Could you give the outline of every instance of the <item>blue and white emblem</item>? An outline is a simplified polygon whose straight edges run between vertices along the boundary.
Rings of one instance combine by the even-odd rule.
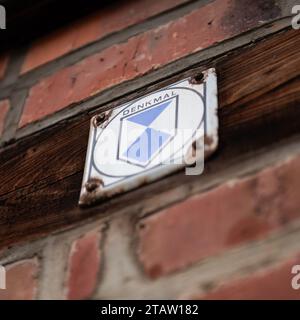
[[[150,182],[170,173],[200,160],[202,166],[199,172],[203,170],[204,155],[210,153],[217,148],[217,129],[218,125],[217,112],[217,83],[214,69],[210,69],[204,72],[204,79],[199,83],[186,79],[154,92],[119,107],[101,117],[102,121],[97,121],[95,116],[91,121],[91,128],[80,200],[80,204],[86,205],[114,194],[135,188],[146,181]],[[204,137],[208,137],[209,145],[204,144]],[[193,153],[197,141],[196,157]]]
[[[140,105],[140,109],[133,113],[123,117],[120,122],[120,140],[118,152],[118,158],[127,162],[146,168],[154,157],[158,156],[161,150],[167,146],[174,137],[176,133],[177,117],[177,108],[178,96],[175,96],[168,98],[169,94],[166,94],[167,98],[160,102],[154,104],[145,108]]]

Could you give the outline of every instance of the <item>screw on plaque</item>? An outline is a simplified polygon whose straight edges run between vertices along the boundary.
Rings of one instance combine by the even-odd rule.
[[[101,114],[94,116],[93,123],[94,127],[97,127],[101,125],[106,119],[106,115],[105,113],[101,113]]]
[[[204,74],[202,72],[190,78],[189,82],[192,84],[201,84],[203,82],[204,78]]]
[[[85,187],[87,191],[88,192],[92,192],[94,191],[101,186],[103,186],[103,181],[100,179],[95,178],[91,178],[90,180],[86,182]]]

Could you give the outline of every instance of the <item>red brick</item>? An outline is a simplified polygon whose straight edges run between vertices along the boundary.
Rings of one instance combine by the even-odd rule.
[[[8,55],[4,55],[0,56],[0,80],[4,77],[8,63],[9,57],[8,59]]]
[[[150,17],[188,1],[189,0],[160,0],[124,1],[115,5],[104,8],[99,12],[56,32],[35,42],[30,49],[23,64],[21,72],[22,74],[37,67],[75,50],[81,47],[127,27],[140,22]]]
[[[3,132],[4,127],[5,125],[5,121],[7,114],[9,110],[9,100],[4,100],[0,101],[0,137]]]
[[[35,298],[37,290],[37,283],[38,263],[36,259],[27,259],[5,266],[6,272],[6,290],[0,290],[0,300],[31,300]]]
[[[216,0],[211,3],[177,20],[132,38],[125,43],[113,46],[87,58],[80,62],[61,70],[46,78],[39,81],[30,91],[19,126],[22,127],[60,110],[70,105],[81,101],[117,84],[143,75],[151,70],[156,69],[177,59],[208,47],[216,43],[241,33],[260,24],[262,20],[275,17],[274,11],[260,12],[258,8],[254,14],[253,9],[249,11],[253,16],[248,17],[248,11],[243,10],[236,11],[236,2],[232,0]],[[270,17],[265,16],[270,13]]]
[[[269,168],[251,177],[222,185],[208,192],[198,195],[142,220],[139,235],[138,256],[147,274],[154,278],[185,267],[208,256],[216,254],[228,248],[253,240],[263,238],[271,231],[279,228],[290,221],[300,217],[300,200],[299,196],[300,184],[300,156],[278,166]]]
[[[275,266],[238,279],[227,280],[227,281],[214,287],[207,294],[199,295],[195,295],[188,297],[191,299],[216,300],[222,299],[223,300],[235,300],[239,299],[244,300],[266,300],[264,299],[273,300],[296,300],[300,299],[300,290],[293,289],[291,284],[292,278],[296,275],[291,273],[292,267],[300,264],[300,254],[298,256],[280,264]]]
[[[67,289],[67,298],[72,300],[79,299],[85,299],[91,296],[97,284],[97,277],[99,272],[100,260],[100,233],[97,231],[91,231],[85,235],[74,242],[71,249],[69,260],[68,272]]]

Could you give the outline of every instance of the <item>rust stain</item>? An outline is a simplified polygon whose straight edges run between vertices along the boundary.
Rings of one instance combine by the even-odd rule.
[[[205,148],[204,153],[204,158],[207,159],[213,154],[217,147],[214,137],[206,135],[204,137],[204,144]]]
[[[88,192],[84,192],[81,196],[79,202],[80,207],[84,207],[92,205],[99,204],[107,199],[108,199],[118,194],[126,192],[125,188],[120,187],[119,189],[116,189],[104,191],[100,188],[96,187],[96,188]]]
[[[204,81],[204,74],[202,73],[200,73],[190,78],[189,81],[190,84],[202,84]]]
[[[88,192],[91,192],[95,190],[101,186],[103,186],[103,181],[101,179],[97,178],[91,178],[90,180],[86,182],[85,187]]]
[[[94,116],[92,121],[94,128],[100,127],[103,128],[106,126],[106,123],[109,119],[112,113],[112,109],[95,116]]]
[[[94,128],[97,128],[104,120],[104,116],[105,118],[104,114],[102,114],[94,116],[93,120],[92,121]]]
[[[212,137],[205,135],[204,137],[204,141],[205,145],[209,146],[213,145],[214,141]]]
[[[197,146],[197,142],[198,141],[194,140],[188,149],[186,153],[184,158],[187,165],[191,165],[196,162],[197,159],[196,158],[197,152],[196,154]]]

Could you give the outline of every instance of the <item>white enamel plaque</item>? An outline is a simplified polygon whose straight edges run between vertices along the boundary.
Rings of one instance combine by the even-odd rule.
[[[182,168],[186,167],[185,174],[201,174],[203,170],[204,158],[216,149],[218,141],[217,131],[218,127],[217,108],[217,81],[214,69],[208,69],[199,76],[188,78],[151,93],[107,112],[96,116],[91,119],[90,133],[83,180],[79,204],[88,205],[97,201],[134,188],[153,181]]]

